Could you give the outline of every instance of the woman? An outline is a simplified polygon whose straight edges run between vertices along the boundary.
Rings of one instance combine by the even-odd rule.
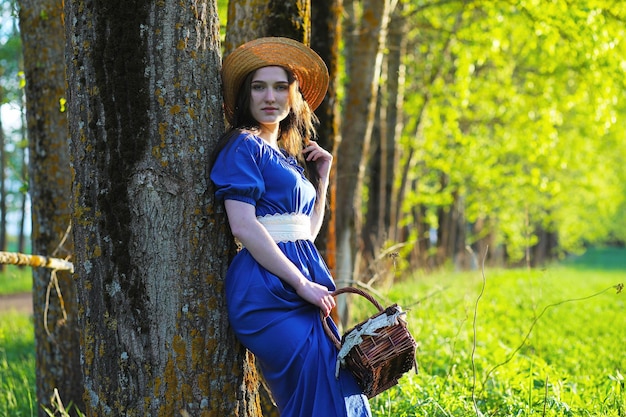
[[[328,85],[328,74],[325,64],[315,52],[301,43],[285,38],[261,38],[240,46],[224,60],[222,73],[225,111],[230,127],[221,139],[211,173],[218,199],[223,199],[231,230],[243,246],[230,265],[226,279],[226,292],[229,320],[239,340],[254,354],[283,417],[371,417],[368,401],[349,372],[342,370],[338,379],[335,375],[337,350],[324,331],[320,317],[320,309],[330,322],[329,313],[336,303],[330,293],[336,287],[330,273],[313,242],[322,224],[332,156],[313,141],[315,117],[313,111],[322,101]]]

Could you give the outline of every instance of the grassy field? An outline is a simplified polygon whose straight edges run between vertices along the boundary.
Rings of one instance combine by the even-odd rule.
[[[624,376],[626,372],[626,291],[618,293],[618,284],[626,282],[626,249],[604,249],[591,251],[581,257],[541,269],[490,270],[459,273],[445,272],[424,276],[418,275],[385,291],[386,303],[397,302],[407,310],[410,327],[419,344],[418,355],[419,373],[409,372],[400,384],[370,401],[376,417],[445,416],[626,416],[626,392]],[[30,318],[14,313],[0,313],[0,416],[34,416],[34,352]],[[372,309],[365,300],[359,299],[354,314],[368,316]]]
[[[388,293],[391,299],[410,309],[409,315],[410,325],[419,344],[418,360],[420,364],[420,374],[411,373],[404,377],[400,386],[384,393],[371,402],[376,416],[411,416],[626,416],[626,394],[625,390],[626,358],[624,351],[626,344],[626,294],[619,291],[618,283],[626,283],[626,251],[622,249],[591,250],[585,256],[539,270],[488,270],[469,273],[443,273],[415,278],[412,282],[394,286]]]
[[[0,312],[0,417],[14,417],[37,416],[37,410],[35,396],[35,368],[34,345],[34,334],[32,320],[26,315],[13,312]]]

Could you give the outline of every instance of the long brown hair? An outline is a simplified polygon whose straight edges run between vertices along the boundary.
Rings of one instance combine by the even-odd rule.
[[[318,119],[302,96],[298,86],[298,82],[291,71],[287,68],[282,67],[287,74],[289,86],[289,99],[290,111],[287,117],[279,123],[278,145],[290,155],[296,158],[301,166],[305,167],[305,174],[319,193],[320,179],[315,162],[306,161],[301,150],[308,145],[310,141],[315,139],[316,135],[315,125],[318,123]],[[249,132],[255,134],[260,131],[260,124],[252,115],[250,108],[252,78],[256,70],[247,75],[238,93],[232,124],[220,138],[214,154],[214,159],[230,140],[241,132]]]

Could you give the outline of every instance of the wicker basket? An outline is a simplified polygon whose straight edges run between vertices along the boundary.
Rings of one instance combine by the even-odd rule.
[[[402,316],[402,310],[395,304],[385,309],[368,293],[359,289],[351,287],[346,287],[336,290],[332,296],[336,296],[345,293],[354,293],[364,297],[377,307],[379,312],[346,332],[340,342],[322,316],[322,320],[325,331],[340,351],[338,358],[338,366],[342,366],[351,371],[365,395],[370,399],[397,384],[400,377],[414,367],[417,373],[417,365],[415,357],[417,344],[410,333]]]

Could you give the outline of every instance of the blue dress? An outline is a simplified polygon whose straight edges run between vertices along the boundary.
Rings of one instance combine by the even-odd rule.
[[[339,379],[335,377],[337,349],[325,333],[320,318],[320,309],[299,297],[292,287],[260,266],[245,247],[234,258],[228,270],[226,280],[226,293],[229,321],[239,341],[255,355],[282,417],[370,417],[371,413],[368,401],[349,372],[341,369]],[[217,188],[216,195],[218,199],[232,199],[255,205],[257,216],[280,214],[312,214],[316,195],[315,189],[304,176],[303,171],[295,159],[272,148],[262,139],[250,134],[243,133],[234,137],[220,153],[212,169],[211,178]],[[327,267],[311,239],[277,243],[282,251],[312,281],[334,290],[335,284]],[[332,320],[328,319],[332,328],[336,330]]]

